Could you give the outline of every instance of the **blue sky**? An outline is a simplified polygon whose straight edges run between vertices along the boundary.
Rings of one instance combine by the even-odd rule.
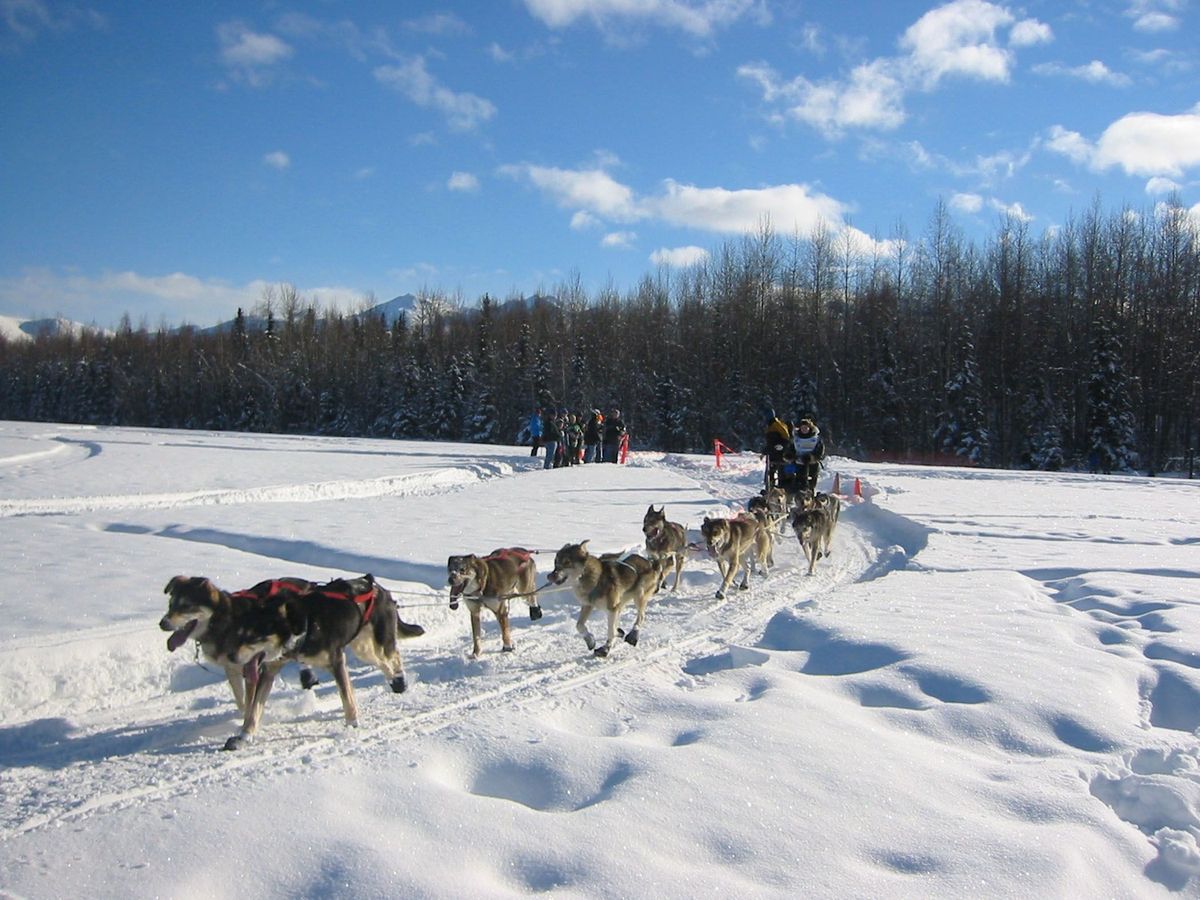
[[[260,300],[265,286],[287,282],[323,304],[352,310],[369,294],[381,301],[405,292],[440,291],[465,301],[550,290],[576,279],[587,292],[630,289],[661,266],[684,266],[765,223],[783,235],[849,228],[860,244],[922,234],[941,199],[969,239],[984,240],[1006,214],[1026,219],[1035,235],[1092,206],[1147,212],[1174,195],[1200,220],[1200,20],[1194,0],[1095,0],[1015,5],[974,0],[854,3],[777,0],[501,0],[431,3],[104,3],[0,0],[0,313],[29,319],[57,314],[110,327],[127,311],[136,324],[215,323]]]

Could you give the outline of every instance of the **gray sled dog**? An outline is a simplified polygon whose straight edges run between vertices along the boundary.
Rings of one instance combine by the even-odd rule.
[[[358,709],[344,651],[348,648],[360,659],[381,669],[395,694],[405,691],[407,684],[397,643],[399,637],[415,637],[425,633],[423,628],[400,621],[393,596],[369,575],[348,579],[339,578],[304,594],[280,596],[249,610],[237,626],[237,639],[230,658],[243,667],[243,675],[251,688],[241,732],[227,740],[225,750],[236,750],[255,737],[276,674],[288,659],[325,668],[334,674],[348,728],[358,726]]]
[[[771,528],[783,534],[789,518],[791,503],[788,493],[783,488],[775,486],[752,498],[747,504],[747,510],[756,514],[761,510],[765,511],[768,517]]]
[[[167,640],[167,651],[174,652],[190,639],[195,641],[204,657],[224,670],[239,712],[244,713],[246,709],[246,689],[241,665],[234,662],[231,655],[237,640],[237,628],[247,610],[268,600],[286,594],[299,595],[318,587],[315,583],[300,578],[288,577],[263,581],[246,590],[228,592],[219,588],[207,578],[178,575],[170,579],[163,591],[169,596],[167,612],[160,621],[160,629],[171,632]],[[307,688],[317,682],[311,671],[306,668],[301,671],[301,680]]]
[[[831,497],[833,504],[826,504],[815,502],[807,509],[799,508],[793,512],[791,524],[803,552],[809,563],[807,574],[813,575],[817,558],[829,556],[832,537],[840,506],[836,498]]]
[[[536,568],[531,551],[515,547],[497,549],[484,558],[473,554],[449,556],[447,564],[448,582],[450,589],[449,607],[457,610],[460,598],[466,602],[470,615],[472,638],[472,658],[480,658],[482,637],[481,610],[488,608],[496,617],[500,627],[503,651],[511,652],[514,648],[509,623],[509,600],[521,595],[529,607],[530,620],[536,621],[543,615],[535,593]]]
[[[567,544],[556,553],[554,571],[547,578],[556,585],[570,584],[582,606],[576,622],[576,629],[596,656],[605,657],[612,651],[619,635],[618,620],[623,607],[632,602],[636,608],[636,617],[633,628],[622,635],[629,645],[637,646],[647,604],[663,579],[665,563],[661,560],[651,560],[636,554],[605,554],[598,557],[588,551],[588,540],[577,544]],[[586,624],[592,612],[597,606],[608,613],[607,640],[599,647]]]
[[[675,576],[671,590],[676,591],[679,585],[681,574],[687,551],[687,540],[684,526],[667,520],[664,506],[656,509],[651,504],[643,518],[643,530],[647,555],[651,559],[661,560],[664,564],[662,581],[664,584],[673,564]],[[660,582],[659,589],[664,585]]]
[[[715,598],[723,599],[729,586],[739,569],[743,569],[743,579],[738,589],[746,590],[749,585],[749,576],[760,558],[765,565],[769,556],[771,536],[764,520],[750,513],[745,513],[733,518],[704,518],[701,528],[710,555],[716,558],[722,581]]]

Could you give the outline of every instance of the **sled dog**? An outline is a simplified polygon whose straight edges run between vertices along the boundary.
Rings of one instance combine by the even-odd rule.
[[[449,556],[447,566],[451,609],[458,609],[460,598],[466,602],[470,615],[472,638],[472,658],[480,658],[482,637],[481,610],[487,607],[496,617],[501,631],[502,649],[511,652],[514,648],[510,630],[509,613],[509,600],[520,595],[529,606],[530,619],[536,621],[542,617],[542,610],[535,595],[536,569],[531,551],[521,548],[499,548],[484,558],[473,554]]]
[[[837,496],[831,493],[817,492],[806,499],[804,509],[819,508],[825,509],[831,520],[831,529],[836,526],[840,515],[841,502]]]
[[[808,561],[808,574],[813,575],[816,559],[830,555],[830,547],[838,509],[837,506],[821,504],[815,502],[807,509],[798,509],[792,514],[791,524],[802,550]]]
[[[606,657],[613,649],[619,634],[617,623],[623,607],[632,602],[636,608],[636,618],[632,629],[623,635],[626,643],[637,646],[647,604],[664,578],[665,561],[658,559],[652,560],[637,554],[617,554],[591,555],[586,540],[577,544],[566,544],[556,553],[554,569],[547,578],[557,585],[570,584],[582,606],[576,622],[576,629],[597,657]],[[586,623],[592,612],[597,606],[608,613],[607,640],[602,646],[598,646]]]
[[[764,525],[761,520],[748,513],[734,518],[715,518],[705,517],[701,527],[710,555],[716,558],[722,582],[716,594],[717,599],[722,599],[740,567],[745,570],[739,589],[748,589],[750,572],[754,567],[762,544]]]
[[[687,551],[687,540],[684,526],[667,520],[664,506],[656,510],[651,504],[643,518],[643,530],[647,555],[651,559],[661,560],[663,564],[663,584],[673,564],[675,576],[671,591],[678,590],[682,570]],[[660,582],[659,589],[664,585]]]
[[[752,498],[747,504],[747,510],[752,513],[756,513],[760,510],[764,510],[768,516],[769,527],[773,530],[777,530],[779,534],[783,534],[789,517],[791,500],[787,492],[783,488],[775,486],[768,489]]]
[[[347,726],[357,727],[358,710],[345,655],[347,646],[360,659],[382,670],[393,692],[402,693],[407,686],[397,642],[399,637],[415,637],[424,633],[424,628],[401,621],[392,595],[369,575],[350,579],[338,578],[305,593],[280,596],[248,611],[238,626],[236,647],[231,655],[234,662],[243,666],[243,675],[252,686],[241,731],[226,742],[225,750],[237,750],[255,736],[275,677],[286,660],[293,659],[307,665],[321,666],[332,673],[337,685]]]
[[[163,591],[169,596],[167,612],[160,621],[160,629],[171,632],[166,648],[172,653],[190,639],[195,640],[204,657],[224,669],[239,712],[246,711],[246,695],[242,667],[232,660],[238,625],[246,611],[282,594],[299,595],[315,588],[316,584],[304,579],[289,577],[263,581],[248,589],[230,593],[219,588],[207,578],[178,575],[170,579]],[[307,688],[316,682],[308,668],[301,671],[301,679]]]

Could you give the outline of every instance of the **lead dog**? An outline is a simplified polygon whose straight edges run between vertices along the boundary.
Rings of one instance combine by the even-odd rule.
[[[769,546],[771,538],[763,522],[752,514],[747,513],[734,518],[705,518],[701,527],[710,555],[716,558],[722,581],[715,598],[723,599],[730,584],[739,568],[744,569],[743,579],[738,589],[746,590],[749,585],[749,576],[765,546]]]
[[[838,506],[814,503],[809,508],[795,510],[790,522],[809,564],[807,574],[813,575],[817,558],[829,555],[833,531],[836,521]]]
[[[665,513],[665,506],[656,510],[651,504],[643,518],[643,530],[648,558],[661,560],[664,564],[662,581],[664,582],[673,564],[675,576],[671,591],[678,590],[682,570],[687,551],[687,540],[684,526],[667,520]],[[663,586],[660,582],[659,589]]]
[[[348,646],[360,659],[382,670],[393,692],[402,693],[407,686],[397,642],[399,637],[415,637],[425,633],[423,628],[400,621],[393,596],[369,575],[351,579],[339,578],[304,594],[282,596],[251,610],[238,625],[238,642],[231,659],[243,666],[244,677],[253,685],[241,731],[226,742],[225,750],[237,750],[255,736],[276,674],[288,658],[328,669],[335,677],[347,727],[357,727],[358,709],[344,654]]]
[[[510,630],[509,613],[509,600],[517,596],[523,596],[528,605],[531,620],[536,621],[543,615],[535,593],[536,569],[531,552],[522,548],[500,548],[483,558],[472,554],[449,556],[447,566],[451,609],[457,609],[460,598],[466,601],[470,614],[472,637],[472,658],[481,656],[481,610],[486,607],[496,616],[501,632],[503,651],[510,652],[514,649]]]
[[[770,526],[781,534],[785,533],[784,529],[788,520],[791,503],[788,493],[783,488],[775,486],[752,498],[747,504],[747,510],[753,513],[763,510],[767,513]]]
[[[242,667],[232,660],[238,622],[245,612],[272,598],[287,594],[299,595],[315,588],[316,584],[305,579],[290,577],[263,581],[248,589],[231,593],[220,589],[207,578],[178,575],[170,579],[163,591],[169,595],[168,610],[159,623],[161,630],[172,632],[167,641],[167,649],[172,653],[190,639],[195,640],[200,650],[206,658],[224,669],[239,712],[246,711],[246,695]],[[301,680],[306,688],[315,684],[315,678],[306,667],[301,673]]]
[[[576,622],[576,629],[596,657],[605,657],[612,651],[619,633],[617,624],[622,608],[632,602],[637,610],[633,628],[622,636],[632,646],[637,646],[647,604],[663,579],[664,563],[660,560],[651,560],[636,554],[606,554],[598,557],[589,553],[586,539],[582,543],[565,545],[556,553],[554,569],[548,576],[549,581],[557,585],[570,584],[582,606]],[[585,624],[596,607],[606,610],[608,618],[607,638],[604,646],[599,646]]]

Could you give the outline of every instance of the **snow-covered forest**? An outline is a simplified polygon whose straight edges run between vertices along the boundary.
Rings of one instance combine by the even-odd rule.
[[[841,453],[877,459],[932,459],[1009,467],[1158,471],[1182,468],[1196,439],[1200,358],[1200,245],[1195,224],[1180,205],[1105,212],[1098,202],[1064,227],[1035,236],[1020,218],[1004,217],[982,247],[965,240],[940,204],[919,237],[900,226],[866,250],[844,234],[820,231],[803,238],[775,233],[766,222],[756,235],[726,243],[705,261],[683,270],[661,269],[626,291],[611,286],[591,294],[572,276],[535,298],[482,299],[476,304],[435,291],[424,292],[412,314],[397,318],[321,309],[288,284],[270,289],[259,309],[241,312],[227,329],[122,324],[115,332],[41,337],[34,341],[0,341],[0,419],[510,443],[535,405],[621,407],[635,447],[687,452],[707,448],[715,436],[734,447],[756,443],[764,401],[785,417],[816,416],[831,446]]]

